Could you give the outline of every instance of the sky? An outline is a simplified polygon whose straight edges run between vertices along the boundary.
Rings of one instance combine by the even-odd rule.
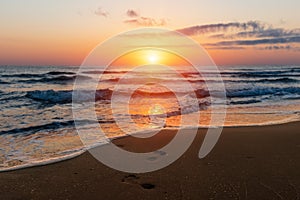
[[[62,0],[58,1],[48,0],[1,0],[0,5],[0,65],[80,65],[92,49],[105,40],[125,31],[145,27],[162,27],[178,31],[195,40],[205,48],[217,65],[300,65],[300,0],[263,0],[242,1],[238,0],[187,0],[183,1],[165,0],[153,0],[149,1],[131,0],[114,1],[110,0]]]

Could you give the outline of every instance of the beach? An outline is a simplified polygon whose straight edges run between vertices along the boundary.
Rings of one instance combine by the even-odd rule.
[[[300,11],[300,1],[274,2],[251,1],[247,2],[207,1],[118,1],[51,1],[11,1],[3,0],[0,7],[1,24],[0,79],[0,200],[92,200],[96,199],[113,200],[283,200],[300,200]]]
[[[202,160],[198,158],[199,149],[207,129],[199,129],[196,137],[190,148],[175,162],[167,167],[157,171],[143,174],[130,174],[112,169],[99,162],[87,152],[75,158],[53,164],[0,173],[0,199],[135,199],[299,199],[300,195],[300,145],[299,122],[285,124],[264,126],[225,128],[218,142],[210,154]],[[157,149],[171,140],[176,132],[166,130],[151,138],[145,139],[137,139],[129,136],[114,140],[115,144],[127,150],[138,152],[145,152]]]

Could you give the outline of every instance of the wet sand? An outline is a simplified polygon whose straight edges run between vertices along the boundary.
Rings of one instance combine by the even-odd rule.
[[[191,146],[183,156],[171,165],[158,171],[142,174],[131,174],[117,171],[109,168],[97,161],[87,152],[76,158],[53,164],[8,172],[0,173],[0,199],[108,199],[172,199],[260,199],[300,199],[300,122],[281,125],[258,127],[225,128],[218,142],[212,152],[203,159],[198,159],[198,153],[207,129],[199,129],[196,138]],[[137,152],[145,152],[159,148],[170,141],[174,135],[175,131],[165,131],[157,136],[144,140],[127,137],[115,140],[114,143],[125,149]]]

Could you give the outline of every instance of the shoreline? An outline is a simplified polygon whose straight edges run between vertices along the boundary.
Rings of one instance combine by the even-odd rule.
[[[89,149],[87,149],[83,147],[84,149],[78,152],[75,152],[69,155],[47,159],[39,161],[34,162],[36,163],[31,163],[24,165],[20,165],[9,168],[4,169],[0,169],[0,173],[2,173],[29,168],[36,167],[45,166],[53,164],[60,162],[63,162],[67,160],[73,159],[87,152],[89,152],[89,150],[93,148],[102,147],[100,146],[106,145],[105,143],[94,146]],[[258,125],[251,125],[231,126],[223,126],[222,128],[238,128],[257,127],[262,127],[271,126],[282,125],[291,123],[295,123],[299,122],[300,124],[300,119],[296,119],[293,121],[283,121],[278,123],[274,123]],[[147,131],[132,133],[131,135],[127,135],[117,136],[113,138],[110,138],[112,142],[116,140],[136,135],[143,134],[151,134],[151,130],[145,130]],[[208,127],[188,127],[183,129],[186,129],[184,130],[199,129],[208,129]],[[165,128],[161,130],[164,131],[175,131],[179,129],[177,128]],[[218,126],[214,127],[209,127],[212,128],[221,128]]]
[[[60,157],[56,157],[54,158],[37,161],[34,163],[29,163],[24,165],[20,165],[9,168],[4,169],[0,169],[0,174],[2,173],[25,169],[30,168],[45,166],[57,163],[66,161],[77,157],[80,156],[85,153],[89,152],[89,150],[94,148],[98,148],[107,144],[103,143],[92,147],[89,149],[84,148],[84,145],[83,147],[84,149],[80,151],[72,153],[72,154]],[[235,128],[241,128],[262,127],[277,126],[294,123],[299,123],[300,125],[300,120],[298,119],[293,120],[295,121],[284,121],[266,124],[258,125],[251,125],[231,126],[223,126],[222,129]],[[147,131],[132,133],[131,135],[127,135],[117,136],[113,138],[110,138],[112,142],[116,140],[122,139],[128,137],[141,134],[151,134],[151,130],[145,130]],[[183,129],[188,130],[192,130],[196,129],[201,130],[205,130],[209,128],[207,127],[188,127]],[[165,128],[160,131],[174,131],[178,130],[178,128]],[[221,128],[218,126],[214,127],[209,127],[212,128]]]
[[[0,173],[0,199],[14,199],[18,198],[25,199],[93,199],[97,198],[110,199],[232,199],[298,199],[300,192],[300,135],[299,130],[300,122],[292,122],[287,124],[256,127],[246,127],[224,128],[219,141],[207,157],[199,160],[198,153],[207,129],[199,129],[193,144],[179,159],[167,167],[157,171],[143,174],[130,174],[109,168],[96,160],[89,152],[85,152],[77,157],[48,165],[38,166]],[[137,152],[148,152],[168,143],[177,132],[167,130],[151,138],[141,140],[129,136],[113,140],[112,142],[126,150]]]

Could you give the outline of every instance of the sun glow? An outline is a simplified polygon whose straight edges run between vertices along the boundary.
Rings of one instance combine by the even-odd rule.
[[[160,60],[159,59],[158,55],[154,53],[150,53],[147,57],[148,61],[152,64],[156,63]]]
[[[110,66],[116,66],[128,67],[135,66],[150,65],[154,65],[159,66],[157,65],[176,66],[190,66],[190,64],[185,60],[181,57],[167,51],[150,49],[142,49],[144,50],[139,50],[135,51],[125,54],[114,61]]]
[[[148,113],[150,115],[160,115],[164,113],[165,112],[163,107],[161,105],[157,104],[153,105],[152,105],[149,110]]]

